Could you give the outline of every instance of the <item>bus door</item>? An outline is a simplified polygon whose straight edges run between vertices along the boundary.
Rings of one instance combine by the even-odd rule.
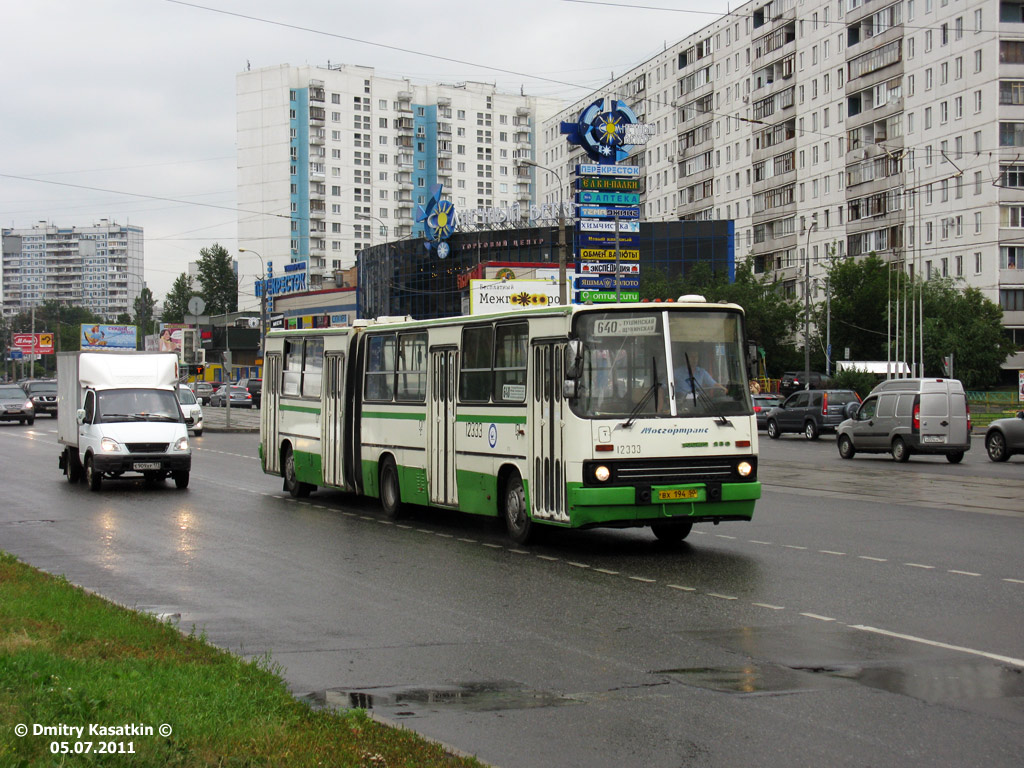
[[[428,398],[429,452],[430,457],[428,482],[431,504],[454,506],[458,504],[455,451],[456,405],[455,400],[457,387],[458,355],[456,349],[433,349],[431,353],[429,394]]]
[[[279,439],[280,421],[280,397],[282,358],[280,353],[265,354],[261,409],[261,432],[264,467],[266,472],[274,474],[280,473]]]
[[[345,478],[343,465],[345,445],[344,435],[345,417],[345,361],[344,354],[339,352],[326,352],[322,385],[322,413],[320,422],[322,454],[322,474],[324,485],[336,487],[345,487]]]
[[[543,342],[534,345],[532,367],[533,393],[531,403],[529,433],[532,437],[532,451],[531,474],[529,490],[533,517],[567,521],[561,423],[565,404],[562,397],[563,365],[565,343]]]

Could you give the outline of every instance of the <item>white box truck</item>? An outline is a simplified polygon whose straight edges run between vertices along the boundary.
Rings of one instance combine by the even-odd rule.
[[[190,479],[191,455],[186,422],[177,399],[178,363],[176,354],[136,352],[69,352],[57,354],[58,404],[58,440],[63,447],[58,464],[70,482],[75,483],[84,478],[93,492],[101,489],[104,478],[117,478],[126,473],[141,473],[148,482],[157,482],[171,476],[178,488],[186,488]]]

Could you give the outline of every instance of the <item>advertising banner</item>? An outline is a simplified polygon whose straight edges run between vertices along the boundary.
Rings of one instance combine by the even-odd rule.
[[[616,232],[616,222],[612,220],[583,220],[576,223],[580,232]],[[631,233],[639,233],[639,221],[618,221],[618,232]]]
[[[18,348],[25,355],[54,354],[54,335],[49,332],[42,332],[40,333],[14,333],[12,341],[14,347]]]
[[[617,257],[615,253],[618,253],[618,258],[623,261],[639,261],[639,250],[633,249],[624,249],[620,248],[617,252],[613,249],[580,248],[580,259],[593,260],[610,260],[614,261]]]
[[[617,176],[628,177],[640,177],[640,166],[614,165],[590,164],[577,164],[576,171],[577,175]]]
[[[575,286],[579,291],[615,291],[616,287],[616,277],[613,275],[580,275],[576,277]],[[639,288],[639,277],[619,276],[619,287],[623,290],[628,290],[637,291]]]
[[[549,280],[470,280],[470,315],[483,314],[559,305],[560,288],[558,284]],[[571,293],[573,275],[568,275],[570,281],[568,289]]]
[[[585,191],[580,191],[576,194],[577,202],[581,204],[604,205],[638,205],[640,201],[640,194],[626,193]]]
[[[132,351],[136,350],[137,326],[133,325],[118,325],[80,324],[80,350],[99,350]]]
[[[601,217],[613,219],[617,216],[620,220],[633,219],[639,219],[640,211],[638,207],[631,207],[593,206],[581,205],[578,209],[578,215],[582,217]]]
[[[578,263],[577,268],[578,273],[582,275],[595,274],[614,274],[616,265],[614,261],[608,262],[582,262]],[[619,267],[620,274],[640,275],[640,267],[638,263],[624,262],[620,262]]]
[[[190,331],[191,326],[184,324],[173,324],[161,323],[159,327],[159,334],[158,351],[165,352],[173,352],[177,354],[180,360],[183,359],[184,351],[184,338],[187,331]]]
[[[578,303],[614,303],[620,300],[624,303],[627,302],[639,302],[639,292],[633,291],[621,291],[618,299],[615,290],[610,291],[579,291],[576,295]]]
[[[609,177],[580,177],[576,179],[576,188],[582,190],[599,190],[633,192],[638,192],[640,189],[640,181],[637,179],[628,179]]]
[[[638,245],[639,239],[637,235],[626,233],[619,233],[616,237],[616,233],[576,233],[578,247],[610,248],[614,250],[617,241],[620,248],[634,247]]]

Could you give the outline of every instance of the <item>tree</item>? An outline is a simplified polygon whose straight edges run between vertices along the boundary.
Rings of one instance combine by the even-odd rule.
[[[831,298],[831,342],[833,350],[850,348],[850,360],[888,360],[886,348],[889,337],[888,312],[890,296],[895,310],[897,272],[893,272],[890,281],[890,267],[873,253],[861,260],[833,258],[827,268]],[[819,339],[816,347],[822,348],[820,337],[824,336],[826,325],[825,305],[822,301],[815,309],[814,321]]]
[[[216,243],[211,247],[200,250],[201,257],[198,263],[198,271],[199,293],[206,302],[206,313],[212,315],[223,314],[237,311],[237,301],[238,289],[237,280],[230,255],[226,249]]]
[[[185,273],[181,273],[175,280],[165,299],[162,314],[162,320],[166,323],[184,323],[184,317],[188,312],[188,305],[189,301],[195,293],[192,278]]]
[[[150,335],[156,332],[154,320],[154,313],[156,302],[151,290],[144,286],[141,291],[139,296],[133,301],[133,321],[138,327],[139,336],[144,339],[145,335]]]
[[[1001,364],[1017,347],[1002,328],[1002,309],[974,287],[959,288],[952,279],[931,279],[923,284],[924,324],[924,358],[926,375],[937,376],[942,374],[942,356],[953,354],[953,373],[969,390],[990,386],[998,381]]]

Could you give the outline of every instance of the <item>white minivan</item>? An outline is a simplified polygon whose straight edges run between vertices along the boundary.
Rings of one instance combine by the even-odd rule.
[[[960,380],[941,378],[919,378],[915,379],[891,379],[879,383],[855,410],[851,408],[852,416],[840,424],[837,430],[837,447],[842,458],[849,459],[857,453],[891,453],[895,461],[906,462],[912,454],[942,454],[951,463],[959,463],[970,448],[971,423],[966,394]]]

